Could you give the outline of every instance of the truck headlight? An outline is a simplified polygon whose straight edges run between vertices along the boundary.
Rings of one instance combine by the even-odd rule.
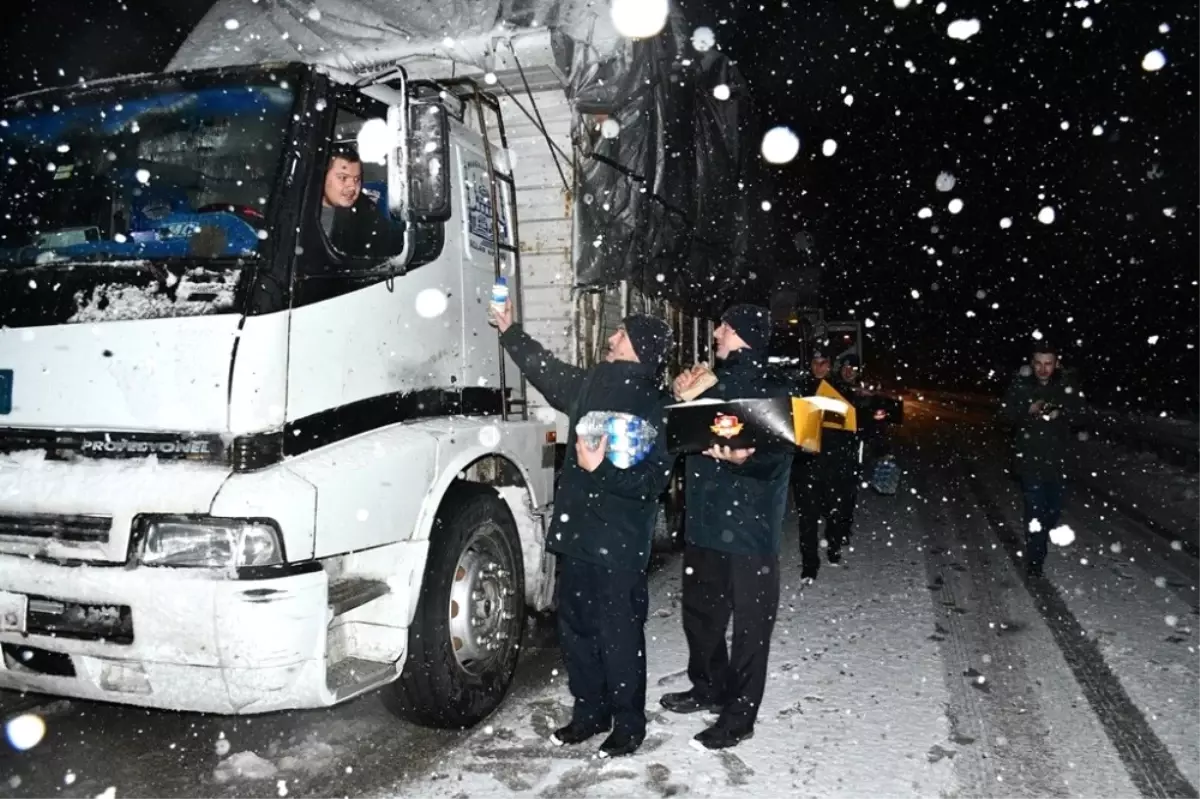
[[[283,551],[277,526],[272,521],[207,517],[151,517],[143,519],[144,524],[140,560],[143,565],[207,568],[232,568],[273,565],[283,563]]]

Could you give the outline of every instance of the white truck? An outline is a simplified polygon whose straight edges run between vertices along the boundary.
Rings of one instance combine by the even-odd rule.
[[[332,705],[384,685],[391,707],[417,724],[470,727],[501,703],[514,672],[526,611],[552,605],[555,570],[544,543],[563,419],[542,406],[501,351],[485,314],[495,276],[507,275],[526,328],[568,362],[589,363],[621,316],[633,307],[671,318],[686,361],[702,355],[711,326],[619,284],[593,292],[574,291],[578,235],[580,131],[600,127],[573,110],[554,60],[550,31],[533,26],[484,43],[470,66],[416,43],[395,58],[347,65],[345,54],[308,52],[305,60],[198,68],[243,2],[218,3],[168,71],[40,92],[6,100],[0,119],[4,161],[0,252],[0,688],[190,711],[243,714]],[[364,193],[374,198],[387,247],[348,253],[333,247],[320,218],[329,152],[342,142],[357,142],[364,162]],[[244,24],[235,45],[261,34]]]

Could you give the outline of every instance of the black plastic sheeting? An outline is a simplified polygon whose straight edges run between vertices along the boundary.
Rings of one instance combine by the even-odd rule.
[[[770,233],[760,229],[761,215],[746,189],[761,187],[765,178],[758,153],[762,133],[747,83],[735,65],[716,48],[700,54],[691,45],[692,28],[674,13],[666,29],[653,39],[637,40],[608,62],[581,63],[590,54],[569,39],[559,43],[566,62],[559,65],[573,80],[569,89],[578,112],[576,140],[584,143],[577,210],[581,249],[576,262],[576,280],[580,286],[603,286],[627,279],[647,297],[666,298],[694,315],[715,317],[731,302],[748,300],[766,303],[771,288]],[[607,139],[598,132],[596,115],[606,115],[620,124],[619,134]],[[717,100],[712,89],[722,83],[730,89],[729,100]]]

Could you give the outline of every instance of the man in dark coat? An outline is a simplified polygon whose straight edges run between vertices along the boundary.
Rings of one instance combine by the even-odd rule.
[[[802,582],[810,585],[817,576],[820,564],[819,533],[819,521],[824,516],[828,528],[832,523],[840,529],[841,508],[836,499],[834,473],[840,471],[843,464],[833,463],[834,457],[826,457],[832,452],[840,454],[840,447],[830,446],[826,431],[822,431],[822,451],[818,453],[797,452],[791,468],[790,479],[797,514],[802,565]],[[809,372],[800,378],[794,393],[798,396],[815,396],[822,381],[832,382],[831,371],[834,352],[827,342],[817,341],[812,346]]]
[[[1021,481],[1025,510],[1027,570],[1033,576],[1041,575],[1048,547],[1048,532],[1058,526],[1063,503],[1066,455],[1070,444],[1070,418],[1082,410],[1083,402],[1079,394],[1064,378],[1058,368],[1059,360],[1057,351],[1047,343],[1038,342],[1035,346],[1030,365],[1011,384],[1002,401],[1001,414],[1015,429],[1016,471]]]
[[[765,687],[769,647],[779,599],[779,558],[781,527],[786,508],[791,453],[758,453],[725,447],[688,457],[686,466],[686,544],[683,583],[683,622],[689,649],[688,675],[693,685],[689,691],[664,695],[660,703],[669,711],[684,713],[708,710],[720,713],[716,723],[695,737],[697,744],[710,750],[733,746],[752,735]],[[769,371],[766,363],[770,333],[769,310],[753,305],[735,305],[726,312],[715,334],[718,383],[700,397],[730,399],[789,395],[787,383]],[[734,629],[732,653],[727,652],[725,634],[732,613]],[[676,380],[676,394],[683,392],[693,379],[690,372]]]
[[[559,636],[574,704],[571,723],[555,731],[550,739],[557,745],[581,743],[611,728],[612,732],[600,747],[601,758],[633,754],[644,740],[646,675],[644,627],[648,611],[647,570],[659,499],[667,485],[673,462],[665,443],[665,407],[670,400],[660,386],[661,369],[673,344],[671,329],[664,322],[647,316],[630,316],[610,339],[606,361],[586,370],[558,360],[512,321],[510,303],[503,312],[491,311],[505,349],[531,383],[554,408],[568,415],[570,426],[566,456],[555,497],[554,518],[548,533],[548,548],[560,556],[558,595]],[[605,443],[594,450],[576,436],[575,425],[590,411],[628,412],[656,427],[657,442],[642,461],[624,470],[605,458]]]

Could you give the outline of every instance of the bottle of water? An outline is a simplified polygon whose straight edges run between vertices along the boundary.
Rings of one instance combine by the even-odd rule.
[[[491,303],[494,309],[499,313],[503,313],[506,307],[510,295],[506,277],[499,276],[493,286]]]

